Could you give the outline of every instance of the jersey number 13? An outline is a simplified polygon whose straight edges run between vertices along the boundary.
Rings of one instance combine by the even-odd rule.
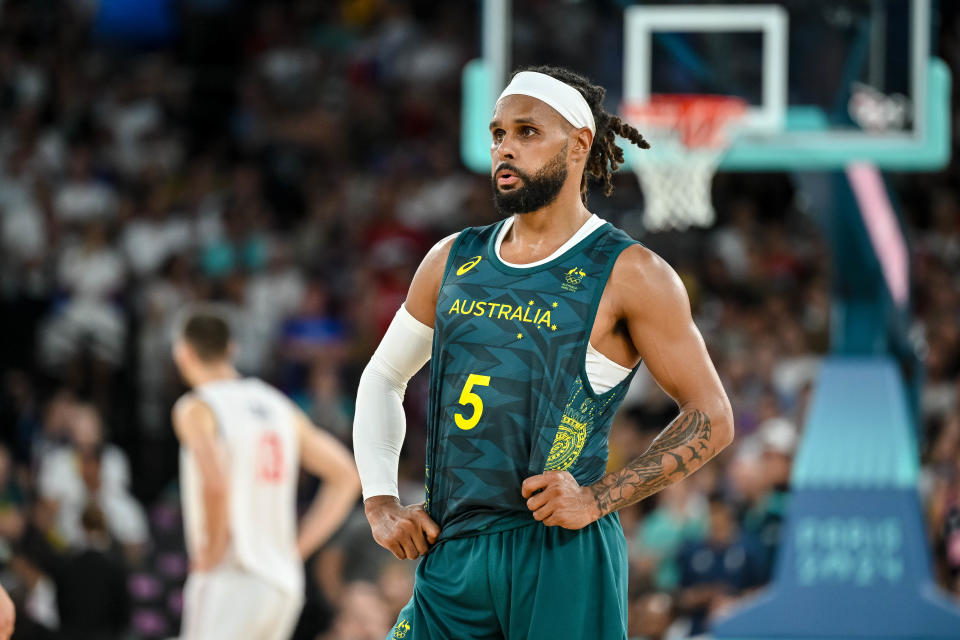
[[[257,450],[257,477],[258,481],[269,484],[275,484],[281,482],[284,474],[284,461],[282,444],[277,433],[270,431],[262,434],[259,439]]]

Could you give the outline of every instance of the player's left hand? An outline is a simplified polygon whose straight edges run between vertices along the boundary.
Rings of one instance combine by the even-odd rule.
[[[527,478],[522,485],[522,496],[527,499],[527,506],[533,513],[534,518],[548,526],[559,526],[571,530],[581,529],[600,518],[600,511],[592,494],[588,487],[581,487],[568,471],[548,471],[542,474]]]

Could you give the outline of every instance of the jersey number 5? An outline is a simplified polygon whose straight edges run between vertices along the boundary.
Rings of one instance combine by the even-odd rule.
[[[266,432],[261,435],[258,442],[257,479],[262,482],[272,484],[281,482],[284,471],[283,451],[279,436],[273,432]]]
[[[464,405],[472,405],[474,410],[470,417],[466,418],[458,412],[454,415],[456,425],[463,430],[469,430],[476,426],[482,416],[483,408],[483,403],[481,398],[470,390],[476,385],[481,386],[488,386],[490,382],[490,377],[477,374],[470,374],[464,386],[459,399],[459,404]]]

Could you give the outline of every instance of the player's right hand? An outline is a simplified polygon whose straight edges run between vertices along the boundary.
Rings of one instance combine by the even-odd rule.
[[[394,496],[374,496],[364,502],[365,510],[375,541],[390,551],[399,559],[415,559],[427,553],[439,534],[440,528],[425,511],[422,503],[404,506]]]

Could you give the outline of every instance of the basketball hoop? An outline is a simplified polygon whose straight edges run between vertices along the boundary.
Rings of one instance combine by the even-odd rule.
[[[651,144],[651,149],[635,153],[631,159],[631,166],[637,175],[646,200],[644,223],[649,231],[672,229],[684,230],[690,226],[708,227],[714,223],[715,214],[711,203],[710,190],[712,178],[736,131],[734,126],[746,112],[747,102],[736,97],[717,95],[660,94],[651,96],[648,103],[627,103],[623,109],[624,117],[638,129]]]

